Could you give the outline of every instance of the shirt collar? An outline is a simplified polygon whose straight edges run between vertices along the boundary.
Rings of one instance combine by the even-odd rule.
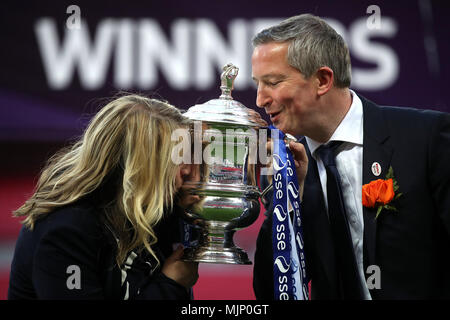
[[[334,132],[329,140],[324,145],[332,141],[342,141],[351,143],[359,145],[363,145],[363,108],[361,99],[357,95],[353,90],[349,90],[352,96],[352,103],[347,113],[344,118]],[[305,137],[310,150],[312,155],[314,156],[316,150],[323,144],[308,137]]]

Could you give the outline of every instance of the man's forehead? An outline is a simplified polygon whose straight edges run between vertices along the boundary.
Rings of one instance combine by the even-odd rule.
[[[251,61],[252,65],[252,70],[254,74],[258,74],[258,77],[266,76],[271,77],[284,73],[280,69],[288,66],[287,55],[287,47],[288,47],[286,43],[268,43],[257,46],[254,50]]]
[[[286,54],[287,52],[288,47],[288,43],[269,42],[269,43],[262,44],[255,47],[253,51],[253,57],[263,58],[275,55]]]

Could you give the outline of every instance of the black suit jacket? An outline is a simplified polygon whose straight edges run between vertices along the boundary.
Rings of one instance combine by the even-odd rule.
[[[159,242],[152,246],[160,261],[160,266],[156,268],[156,260],[146,251],[133,250],[138,253],[135,258],[126,262],[119,268],[116,262],[117,242],[110,230],[106,227],[97,198],[87,197],[72,204],[58,208],[37,221],[33,230],[22,227],[16,246],[11,268],[8,296],[9,300],[26,299],[46,299],[81,300],[102,299],[115,300],[124,299],[126,291],[130,300],[152,299],[159,300],[190,300],[189,292],[182,286],[162,273],[160,268],[166,257],[172,253],[172,243],[180,241],[178,231],[178,216],[175,212],[164,217],[155,229]],[[71,273],[67,271],[69,266],[78,266],[79,288],[69,288]]]
[[[362,173],[363,184],[384,177],[391,165],[402,196],[392,203],[397,208],[398,212],[383,210],[376,220],[376,209],[363,208],[364,228],[364,267],[366,272],[369,265],[379,266],[381,288],[369,290],[373,299],[411,299],[450,298],[450,115],[434,111],[392,107],[381,107],[361,97],[363,105],[364,136]],[[334,299],[338,297],[338,291],[331,233],[318,174],[317,165],[307,148],[309,159],[308,173],[306,177],[302,209],[307,267],[311,280],[312,299]],[[258,299],[273,299],[272,224],[272,213],[269,207],[257,240],[253,281],[255,294]],[[381,165],[382,171],[379,177],[373,175],[371,167],[375,161]],[[366,278],[373,273],[368,272]]]

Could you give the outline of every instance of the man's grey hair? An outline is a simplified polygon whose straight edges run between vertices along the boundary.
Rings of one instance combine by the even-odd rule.
[[[277,25],[261,30],[252,40],[253,47],[272,42],[289,42],[287,58],[289,65],[297,69],[307,78],[311,76],[321,67],[326,66],[332,69],[334,74],[334,84],[336,87],[343,88],[349,87],[351,82],[351,67],[350,56],[348,48],[342,37],[322,19],[316,16],[309,14],[303,14],[286,19]]]

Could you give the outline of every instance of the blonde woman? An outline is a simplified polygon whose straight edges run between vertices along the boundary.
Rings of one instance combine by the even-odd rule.
[[[178,242],[179,226],[178,213],[180,209],[175,202],[175,194],[191,173],[190,165],[176,165],[171,160],[171,153],[175,142],[171,141],[171,134],[175,129],[187,127],[189,123],[176,108],[164,102],[135,95],[128,95],[117,98],[103,107],[90,123],[81,139],[72,146],[51,158],[41,175],[34,193],[14,214],[19,217],[24,217],[22,229],[17,242],[10,275],[9,299],[190,299],[190,289],[198,278],[198,264],[181,261],[182,246],[173,251],[172,244]]]

